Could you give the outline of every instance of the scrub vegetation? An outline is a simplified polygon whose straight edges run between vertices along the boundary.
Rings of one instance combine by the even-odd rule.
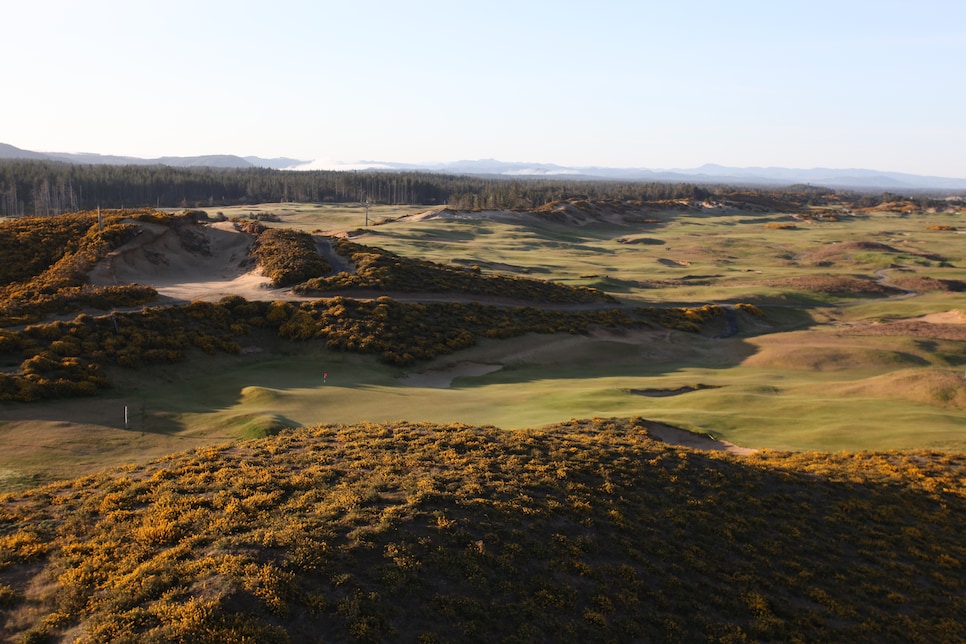
[[[96,317],[81,315],[70,321],[31,325],[21,330],[0,330],[0,358],[7,362],[22,360],[19,370],[0,374],[0,399],[27,401],[93,393],[109,384],[103,372],[109,364],[134,369],[152,364],[181,362],[187,349],[195,347],[207,354],[240,352],[246,337],[255,329],[271,328],[282,338],[295,341],[321,340],[331,350],[378,354],[387,364],[405,365],[473,346],[479,337],[506,338],[531,333],[585,333],[592,324],[608,328],[663,327],[698,333],[705,323],[724,314],[718,307],[676,309],[596,310],[571,312],[452,303],[402,303],[386,297],[373,301],[338,298],[295,304],[287,302],[252,302],[233,295],[216,303],[196,302],[180,307],[157,307]]]
[[[4,635],[30,641],[66,638],[100,642],[385,641],[959,641],[963,638],[966,493],[964,456],[928,452],[843,454],[762,452],[748,457],[675,448],[651,439],[646,420],[593,419],[513,432],[489,427],[400,423],[318,426],[241,444],[208,447],[3,498],[0,577]]]
[[[779,190],[313,173],[292,180],[271,172],[67,170],[55,164],[0,164],[0,208],[19,215],[27,194],[39,216],[0,221],[0,492],[0,638],[21,642],[554,641],[966,641],[966,455],[966,312],[962,201],[846,194],[805,186]],[[125,204],[181,197],[178,213],[147,210],[57,213],[111,178]],[[373,196],[376,225],[362,228],[360,206],[325,202]],[[185,200],[203,185],[226,190],[221,204]],[[318,203],[258,203],[278,192]],[[433,208],[391,207],[432,193]]]

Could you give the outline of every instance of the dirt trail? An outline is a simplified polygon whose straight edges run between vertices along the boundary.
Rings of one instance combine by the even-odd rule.
[[[906,299],[919,295],[919,292],[899,285],[889,280],[888,273],[889,269],[880,269],[875,271],[878,283],[883,286],[904,291],[902,294],[890,296],[878,299],[882,301],[892,301]]]
[[[316,244],[316,252],[321,256],[326,259],[331,266],[334,274],[342,273],[355,274],[356,268],[349,263],[343,256],[335,252],[330,241],[324,237],[318,236],[313,237]]]

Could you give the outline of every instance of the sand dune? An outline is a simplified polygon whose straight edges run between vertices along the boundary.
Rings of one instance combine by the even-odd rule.
[[[161,295],[180,300],[195,300],[216,301],[227,295],[237,295],[254,300],[277,299],[300,299],[285,289],[273,289],[269,278],[262,275],[249,254],[255,237],[241,231],[233,222],[223,222],[207,225],[191,225],[171,227],[137,221],[141,231],[135,239],[109,254],[90,274],[90,281],[96,285],[127,284],[137,283],[154,287]]]

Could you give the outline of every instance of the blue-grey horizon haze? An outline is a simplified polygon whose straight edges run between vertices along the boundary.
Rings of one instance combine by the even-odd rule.
[[[91,0],[35,0],[11,3],[3,9],[4,100],[0,102],[0,141],[30,150],[156,157],[228,154],[348,161],[368,160],[418,163],[488,158],[576,166],[686,168],[704,165],[860,168],[966,178],[966,3],[959,0],[717,1],[515,1],[465,2],[372,0],[360,2],[170,0],[166,2]]]

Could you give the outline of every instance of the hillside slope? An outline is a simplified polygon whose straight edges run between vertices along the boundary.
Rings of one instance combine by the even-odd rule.
[[[251,442],[176,454],[142,468],[130,467],[0,498],[0,632],[7,638],[126,642],[445,641],[963,641],[966,636],[966,589],[961,569],[966,558],[966,459],[934,453],[787,454],[768,451],[745,457],[675,448],[651,439],[646,420],[593,420],[527,430],[398,423],[306,428]]]

